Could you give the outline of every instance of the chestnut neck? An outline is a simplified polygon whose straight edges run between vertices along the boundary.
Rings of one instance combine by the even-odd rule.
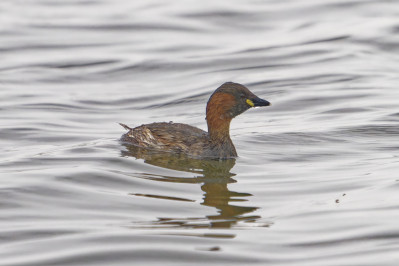
[[[213,118],[212,120],[207,117],[208,131],[209,136],[212,142],[213,141],[218,142],[222,142],[231,141],[229,132],[231,119],[229,120],[215,121]]]
[[[230,123],[232,119],[229,109],[235,102],[234,96],[230,94],[224,93],[217,93],[212,95],[207,105],[206,112],[206,117],[208,128],[208,133],[210,138],[212,142],[223,143],[230,143],[232,144],[229,133],[230,127]]]

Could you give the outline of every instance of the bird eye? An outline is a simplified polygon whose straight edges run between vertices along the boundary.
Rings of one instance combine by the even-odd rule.
[[[246,98],[244,94],[240,94],[241,99],[242,98]]]

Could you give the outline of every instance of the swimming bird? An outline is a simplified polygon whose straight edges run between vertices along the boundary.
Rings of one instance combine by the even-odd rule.
[[[128,132],[121,136],[121,141],[129,143],[140,147],[169,152],[182,153],[194,158],[213,158],[224,159],[237,157],[237,152],[229,134],[230,124],[233,118],[249,109],[253,107],[270,106],[269,102],[258,97],[243,85],[231,82],[226,82],[214,91],[207,102],[206,111],[206,119],[208,128],[208,132],[186,124],[169,122],[152,123],[139,126],[135,128],[131,128],[124,124],[120,123]]]

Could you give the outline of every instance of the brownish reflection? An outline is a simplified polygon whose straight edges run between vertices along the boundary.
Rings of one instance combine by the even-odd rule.
[[[173,226],[178,227],[203,228],[230,228],[235,225],[240,221],[247,222],[254,222],[261,217],[248,214],[259,208],[255,207],[233,205],[234,202],[245,202],[250,195],[252,194],[232,191],[228,190],[228,184],[238,182],[231,177],[236,175],[230,172],[235,164],[235,159],[223,160],[205,160],[193,159],[186,156],[167,153],[156,152],[137,147],[132,145],[124,144],[126,150],[122,151],[122,156],[129,156],[144,160],[145,163],[165,168],[198,174],[198,176],[187,178],[168,176],[160,176],[148,174],[142,174],[142,178],[165,182],[190,183],[202,183],[201,189],[204,191],[202,205],[213,207],[218,210],[218,214],[198,218],[194,217],[188,218],[160,218],[151,226],[162,227],[169,227]],[[161,195],[137,194],[130,194],[137,196],[156,198],[161,199],[187,201],[193,201],[195,200]]]

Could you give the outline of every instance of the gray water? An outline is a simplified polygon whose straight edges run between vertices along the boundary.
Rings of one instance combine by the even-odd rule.
[[[0,265],[308,265],[399,265],[399,75],[399,1],[315,1],[177,1],[77,0],[61,1],[39,0],[1,0],[0,8]],[[272,102],[273,106],[249,110],[232,121],[231,135],[239,155],[238,159],[222,161],[193,160],[179,156],[147,152],[123,145],[117,140],[126,131],[116,123],[122,122],[132,126],[158,121],[171,121],[190,124],[206,130],[205,105],[211,93],[226,80],[242,83],[259,96]]]

